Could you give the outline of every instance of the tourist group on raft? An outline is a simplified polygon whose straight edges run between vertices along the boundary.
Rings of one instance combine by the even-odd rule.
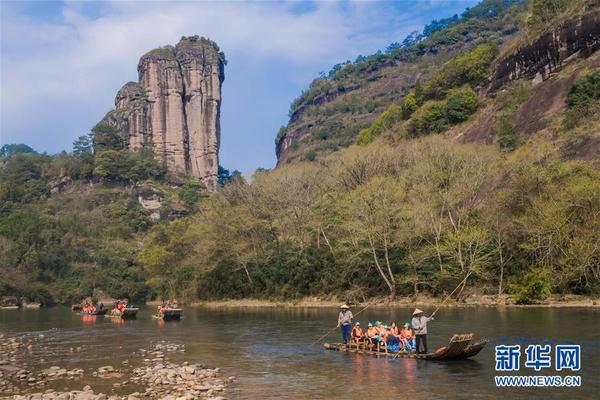
[[[92,304],[91,304],[88,302],[87,302],[82,306],[81,311],[85,313],[94,313],[98,311],[103,311],[105,307],[103,303],[99,303],[97,307]]]
[[[337,325],[341,330],[343,341],[346,344],[357,344],[376,345],[385,344],[390,351],[406,351],[420,353],[428,353],[427,342],[427,326],[428,322],[433,320],[435,313],[428,317],[424,315],[424,312],[418,308],[413,311],[411,323],[406,322],[400,330],[396,322],[392,322],[388,325],[384,324],[379,321],[369,322],[365,331],[360,322],[353,322],[353,315],[348,304],[342,304],[340,308]],[[424,351],[420,351],[422,345]]]
[[[179,309],[179,307],[176,301],[170,302],[172,301],[167,300],[163,300],[163,302],[157,306],[157,311],[159,315],[166,313],[164,312],[166,311],[170,311]]]

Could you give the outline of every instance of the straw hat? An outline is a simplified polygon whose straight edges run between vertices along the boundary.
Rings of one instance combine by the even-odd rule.
[[[347,304],[343,304],[339,307],[342,309],[348,309],[350,308]]]
[[[413,314],[411,315],[422,314],[425,312],[417,308],[413,311]]]

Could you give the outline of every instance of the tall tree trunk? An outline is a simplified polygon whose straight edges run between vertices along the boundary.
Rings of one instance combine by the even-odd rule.
[[[246,263],[242,263],[243,268],[245,271],[246,275],[249,280],[250,284],[253,285],[253,281],[251,277],[247,268],[247,264]]]
[[[379,262],[376,252],[373,239],[370,233],[368,233],[368,237],[374,261],[377,269],[383,279],[388,287],[390,291],[390,297],[393,297],[395,292],[395,285],[388,279]]]
[[[499,250],[500,264],[500,274],[499,279],[498,296],[502,295],[503,289],[503,285],[504,265],[504,260],[503,255],[502,248],[500,245],[498,249]]]
[[[334,251],[331,244],[326,235],[322,227],[320,227],[321,234],[322,234],[326,244],[328,247],[335,262],[335,256]]]
[[[395,279],[391,268],[391,264],[389,258],[388,244],[387,239],[387,235],[384,233],[383,237],[384,241],[384,253],[387,269],[389,276],[390,280],[394,286],[395,288]]]

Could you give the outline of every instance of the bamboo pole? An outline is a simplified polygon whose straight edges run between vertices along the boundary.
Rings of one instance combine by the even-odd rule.
[[[333,328],[332,328],[318,339],[312,343],[311,343],[309,347],[313,347],[314,345],[318,343],[334,331],[339,327],[337,326]],[[375,303],[369,303],[369,304],[355,314],[353,314],[353,319],[373,304]]]
[[[471,275],[472,271],[469,271],[466,275],[465,277],[457,286],[438,306],[431,315],[432,316],[434,316],[441,307],[456,291],[459,287],[464,284],[470,275]]]
[[[460,282],[452,292],[447,296],[445,298],[438,306],[431,315],[431,317],[433,317],[441,307],[456,291],[459,287],[465,283],[468,278],[472,272],[473,271],[469,271],[466,275],[464,279]],[[399,352],[391,359],[394,360],[399,356],[400,352]]]

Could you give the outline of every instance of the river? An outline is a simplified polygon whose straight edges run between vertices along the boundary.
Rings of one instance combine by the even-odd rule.
[[[24,359],[30,369],[42,369],[53,365],[91,370],[104,365],[121,366],[126,359],[130,366],[141,362],[136,352],[158,342],[185,345],[185,352],[173,353],[172,360],[200,362],[208,366],[221,368],[225,376],[233,375],[237,380],[228,388],[227,396],[232,399],[325,399],[329,398],[378,399],[409,397],[413,399],[457,399],[466,398],[489,399],[538,397],[574,399],[597,398],[600,388],[600,308],[528,308],[480,307],[443,309],[429,327],[429,347],[434,349],[445,344],[453,333],[474,332],[477,338],[486,337],[493,341],[473,360],[444,363],[410,359],[389,360],[362,355],[325,351],[320,345],[311,347],[310,343],[332,327],[337,317],[337,310],[328,308],[229,308],[225,309],[187,308],[182,321],[165,323],[151,319],[152,308],[148,307],[141,310],[136,321],[119,321],[106,317],[83,317],[65,307],[35,310],[0,310],[0,333],[6,337],[38,337],[40,345],[28,351]],[[517,342],[524,348],[527,344],[580,344],[582,348],[581,371],[568,373],[581,376],[582,384],[580,388],[497,388],[494,383],[495,345]],[[407,308],[379,309],[366,310],[358,319],[363,323],[372,320],[406,322],[412,310]],[[109,392],[113,389],[104,382],[91,377],[78,381],[61,382],[59,388],[80,388],[85,383]],[[520,374],[565,375],[554,371],[554,367],[537,373],[523,366],[523,353]],[[339,341],[339,332],[327,337],[330,342]]]

